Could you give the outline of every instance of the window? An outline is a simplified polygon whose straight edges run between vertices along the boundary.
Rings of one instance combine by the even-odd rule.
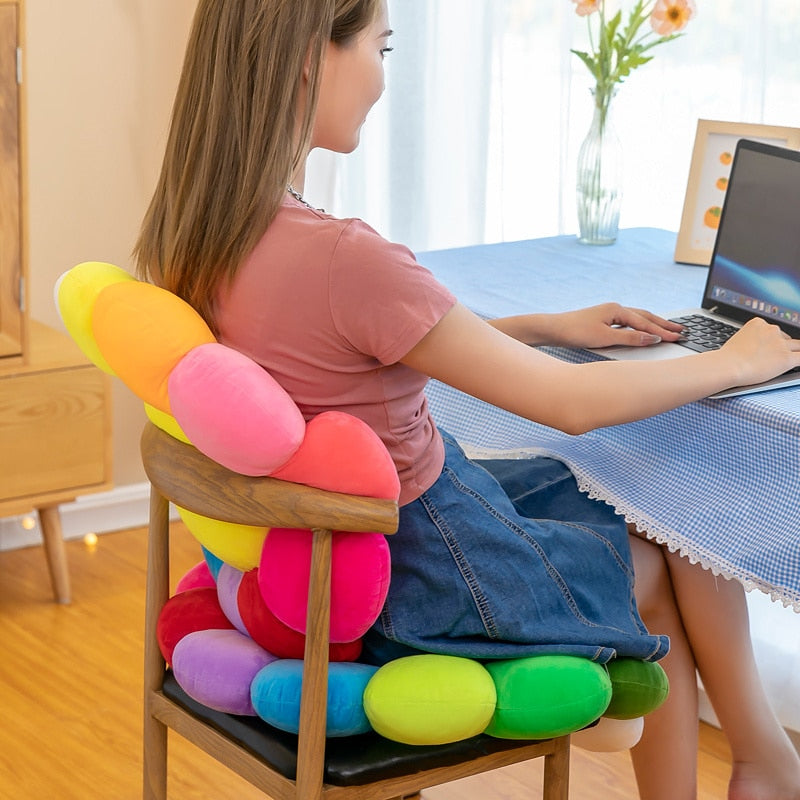
[[[306,193],[320,205],[342,215],[362,217],[384,234],[419,250],[576,232],[574,187],[576,154],[591,121],[590,76],[569,48],[586,46],[586,21],[576,16],[569,0],[496,0],[428,0],[424,3],[389,2],[395,51],[387,58],[387,91],[365,126],[359,151],[348,156],[314,153]],[[800,28],[800,5],[793,0],[754,0],[745,9],[734,0],[698,0],[698,14],[683,38],[654,49],[654,61],[635,71],[620,88],[612,110],[625,153],[625,178],[621,225],[678,229],[697,118],[800,126],[800,61],[793,56]]]

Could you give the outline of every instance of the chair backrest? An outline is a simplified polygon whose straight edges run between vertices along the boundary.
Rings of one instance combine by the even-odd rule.
[[[149,423],[142,434],[141,448],[143,463],[152,487],[152,498],[147,587],[145,648],[145,797],[166,797],[166,750],[162,725],[177,715],[183,720],[182,733],[201,747],[208,741],[203,727],[195,724],[188,714],[166,700],[161,691],[166,667],[157,642],[158,617],[169,596],[168,501],[203,515],[239,524],[313,529],[314,537],[310,573],[296,785],[277,777],[269,789],[277,797],[315,798],[321,796],[325,741],[330,605],[331,553],[333,530],[393,532],[397,529],[397,503],[393,500],[348,496],[270,478],[254,478],[234,473]],[[248,760],[239,752],[231,749],[235,769]],[[228,747],[215,743],[210,752],[215,755]]]

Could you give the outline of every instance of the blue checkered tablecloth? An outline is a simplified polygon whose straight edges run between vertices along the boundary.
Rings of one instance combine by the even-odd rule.
[[[436,421],[475,455],[504,453],[521,457],[547,453],[569,464],[582,490],[607,503],[650,536],[717,573],[740,580],[748,589],[757,588],[800,612],[800,387],[722,400],[704,400],[646,420],[573,436],[519,418],[434,381],[427,390]],[[422,253],[418,258],[468,306],[487,318],[532,311],[560,311],[612,300],[662,313],[699,304],[707,269],[672,263],[676,235],[660,229],[623,229],[615,246],[587,248],[570,236]],[[575,362],[593,357],[586,352],[554,349],[555,355]]]

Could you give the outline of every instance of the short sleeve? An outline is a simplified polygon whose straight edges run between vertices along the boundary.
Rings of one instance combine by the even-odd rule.
[[[412,349],[442,318],[455,305],[456,299],[449,290],[437,281],[429,270],[419,264],[411,251],[404,246],[389,242],[360,220],[351,220],[342,231],[332,256],[329,275],[330,306],[337,331],[355,350],[372,356],[385,365],[396,363]]]

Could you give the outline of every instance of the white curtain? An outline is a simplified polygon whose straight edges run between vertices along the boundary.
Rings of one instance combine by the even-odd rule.
[[[315,153],[308,171],[307,196],[337,214],[362,217],[389,238],[406,243],[417,251],[576,232],[574,188],[576,155],[591,118],[589,71],[568,51],[587,47],[586,21],[577,17],[570,0],[389,0],[395,51],[387,57],[387,91],[365,126],[359,151],[346,157]],[[682,38],[654,49],[654,60],[633,73],[619,89],[613,111],[625,154],[625,175],[621,227],[650,226],[678,230],[698,118],[800,127],[800,4],[795,0],[697,0],[698,14]],[[762,673],[783,723],[800,731],[800,616],[762,596],[750,597],[753,634]]]
[[[590,124],[589,72],[568,50],[587,45],[586,21],[576,16],[571,0],[389,0],[394,50],[387,58],[387,92],[365,125],[360,150],[346,157],[315,154],[306,192],[323,207],[365,218],[386,235],[420,250],[575,232],[577,228],[574,194],[577,149]],[[800,4],[795,0],[752,0],[744,9],[738,0],[698,0],[698,14],[682,38],[654,49],[654,61],[635,71],[620,88],[612,108],[626,156],[622,227],[657,226],[678,230],[697,118],[800,126]]]

